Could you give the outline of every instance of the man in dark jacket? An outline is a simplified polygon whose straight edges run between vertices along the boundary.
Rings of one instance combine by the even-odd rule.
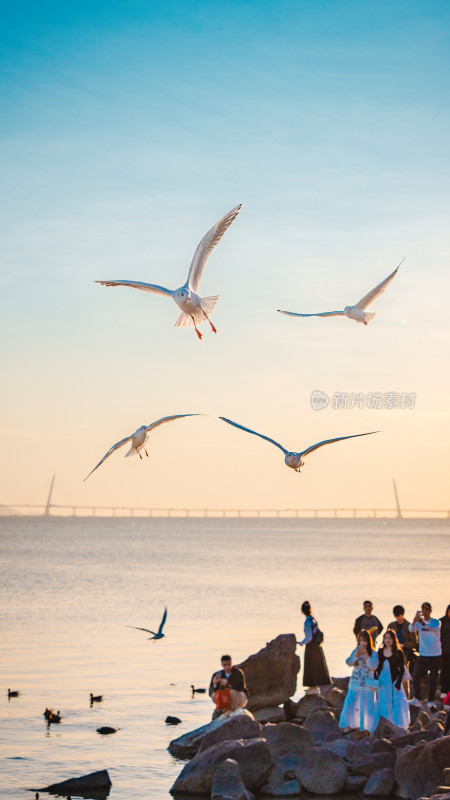
[[[209,693],[214,702],[216,690],[225,689],[229,689],[231,698],[231,710],[243,707],[247,704],[249,693],[246,685],[244,672],[240,668],[233,666],[231,656],[224,654],[221,658],[222,669],[212,675],[209,689]]]
[[[373,605],[371,601],[367,600],[363,602],[364,614],[357,618],[355,621],[353,632],[357,638],[361,630],[366,630],[370,632],[374,643],[375,644],[377,636],[382,632],[383,626],[381,622],[373,613]]]
[[[394,622],[389,623],[388,629],[395,631],[400,646],[404,653],[406,662],[410,671],[412,671],[417,655],[418,641],[416,633],[409,630],[410,622],[404,618],[405,611],[404,607],[400,605],[396,605],[393,609],[393,613],[396,618]]]

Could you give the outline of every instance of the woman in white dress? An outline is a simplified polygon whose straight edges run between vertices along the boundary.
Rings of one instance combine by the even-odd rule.
[[[379,718],[376,690],[377,682],[373,676],[378,665],[378,653],[374,650],[370,633],[366,630],[361,630],[357,639],[357,646],[346,661],[349,666],[353,666],[353,671],[350,679],[348,691],[340,717],[339,724],[340,728],[353,728],[373,732],[377,726]]]
[[[379,714],[397,726],[407,729],[409,722],[409,706],[403,684],[405,669],[405,662],[404,655],[398,644],[397,636],[393,630],[388,629],[383,636],[383,643],[378,652],[379,664],[375,674],[379,683],[377,692],[378,696]]]

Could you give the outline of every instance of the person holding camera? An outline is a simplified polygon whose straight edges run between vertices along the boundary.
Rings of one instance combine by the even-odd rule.
[[[245,676],[243,670],[232,665],[232,660],[230,655],[223,655],[221,658],[222,669],[214,673],[211,679],[209,690],[209,694],[219,711],[228,710],[232,711],[245,706],[248,702],[249,692],[246,685]],[[220,694],[222,690],[228,690],[224,696]]]
[[[428,602],[423,602],[420,610],[417,611],[413,621],[409,627],[410,632],[416,632],[419,639],[419,656],[416,661],[413,673],[413,683],[415,695],[415,699],[409,702],[414,705],[420,705],[421,687],[421,678],[426,674],[430,673],[428,699],[428,705],[432,706],[434,702],[437,683],[437,678],[441,662],[440,620],[431,617],[432,605]]]

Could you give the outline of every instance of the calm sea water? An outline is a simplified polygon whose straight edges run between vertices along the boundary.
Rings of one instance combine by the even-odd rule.
[[[446,520],[132,519],[45,518],[0,518],[1,578],[0,618],[2,649],[0,693],[0,786],[2,798],[31,798],[28,790],[100,769],[108,769],[112,781],[111,800],[168,799],[168,792],[183,765],[166,752],[171,739],[209,720],[213,707],[208,695],[191,697],[190,684],[206,687],[222,653],[230,652],[237,663],[281,633],[303,634],[299,603],[308,598],[325,634],[324,648],[332,675],[348,674],[345,659],[353,645],[352,626],[365,598],[373,599],[376,613],[385,624],[391,620],[393,604],[402,602],[410,619],[423,599],[433,604],[433,615],[442,616],[450,599],[448,575],[450,563],[449,524]],[[127,628],[127,624],[153,629],[158,626],[165,604],[169,607],[164,639],[152,644],[144,632]],[[63,722],[48,729],[42,715],[46,705],[62,712]],[[120,728],[115,735],[103,737],[95,732],[102,724]],[[167,713],[183,719],[177,729],[164,724]],[[104,695],[104,702],[90,709],[89,692]],[[8,701],[7,688],[20,689],[20,697]]]

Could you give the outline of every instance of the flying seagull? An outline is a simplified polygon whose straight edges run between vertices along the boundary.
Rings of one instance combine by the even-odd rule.
[[[217,332],[209,317],[217,304],[218,296],[200,297],[197,292],[206,262],[211,252],[221,239],[227,229],[237,216],[241,208],[241,203],[229,212],[207,232],[198,245],[191,263],[186,283],[176,290],[171,290],[158,285],[136,281],[125,280],[97,281],[95,282],[107,286],[127,286],[147,292],[164,295],[173,299],[182,312],[174,326],[182,327],[193,325],[199,339],[203,337],[196,326],[207,320],[213,332]]]
[[[219,417],[225,422],[235,427],[264,439],[278,447],[285,454],[285,464],[299,473],[304,463],[302,457],[318,449],[323,446],[334,442],[365,435],[369,435],[378,431],[339,437],[322,441],[311,446],[300,452],[289,451],[276,441],[264,435],[252,430],[224,417]]]
[[[341,316],[345,316],[350,319],[352,319],[365,325],[375,316],[375,312],[367,312],[365,309],[375,301],[386,289],[395,276],[399,268],[405,259],[404,257],[395,270],[383,281],[362,298],[359,302],[352,306],[346,306],[343,311],[338,311],[324,312],[312,314],[304,314],[285,311],[278,309],[279,312],[288,316],[305,317],[318,316],[322,317]]]
[[[184,417],[196,415],[197,414],[185,414],[181,415],[174,415],[164,417],[148,425],[141,426],[132,434],[121,440],[112,446],[98,463],[85,478],[84,481],[114,452],[131,440],[131,445],[130,450],[124,455],[129,458],[137,453],[142,460],[141,450],[143,449],[148,458],[148,453],[145,446],[149,433],[161,425],[170,421]]]
[[[144,631],[152,634],[152,636],[147,638],[150,640],[156,640],[164,638],[165,634],[161,633],[165,624],[167,617],[167,607],[166,607],[159,627],[157,632],[151,631],[151,630],[139,627],[126,625],[128,627]]]

